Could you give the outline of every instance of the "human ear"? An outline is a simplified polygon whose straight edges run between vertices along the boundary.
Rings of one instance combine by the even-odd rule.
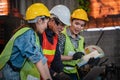
[[[42,19],[39,18],[37,21],[37,23],[41,24],[42,23]]]

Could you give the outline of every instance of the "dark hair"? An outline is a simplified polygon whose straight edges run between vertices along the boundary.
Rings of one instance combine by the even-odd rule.
[[[29,23],[26,21],[25,20],[25,24],[21,25],[16,29],[13,31],[13,34],[22,28],[26,27],[30,27],[31,28],[36,32],[37,32],[37,29],[35,23]],[[48,18],[50,18],[45,16],[44,17],[40,19],[43,21]]]
[[[31,28],[35,31],[37,31],[35,23],[28,23],[21,25],[16,29],[13,31],[13,35],[14,34],[19,30],[22,28],[26,27],[30,27]]]
[[[78,20],[83,20],[81,19],[71,18],[71,21]],[[85,21],[85,26],[87,22],[84,20],[82,21]]]

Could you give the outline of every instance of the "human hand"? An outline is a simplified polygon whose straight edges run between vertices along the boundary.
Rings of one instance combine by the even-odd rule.
[[[88,64],[92,66],[94,66],[98,64],[100,60],[100,58],[96,58],[96,59],[93,57],[89,59]]]
[[[83,52],[76,52],[73,56],[73,60],[76,60],[81,58],[84,54]]]
[[[57,73],[54,77],[55,80],[73,80],[69,77],[71,76],[69,76],[63,72],[59,73]]]

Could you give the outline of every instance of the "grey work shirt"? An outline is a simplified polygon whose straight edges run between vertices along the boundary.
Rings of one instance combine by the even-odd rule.
[[[69,28],[67,28],[66,31],[67,31],[67,35],[68,35],[71,41],[75,48],[78,48],[78,43],[80,39],[80,35],[77,35],[76,38],[73,38],[71,32]],[[60,34],[59,39],[59,43],[58,41],[60,53],[63,54],[64,53],[65,41],[66,39],[64,34]]]

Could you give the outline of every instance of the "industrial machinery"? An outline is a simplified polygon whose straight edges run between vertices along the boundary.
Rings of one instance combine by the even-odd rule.
[[[82,60],[81,63],[78,63],[78,72],[81,79],[82,77],[82,80],[119,80],[120,76],[120,66],[115,64],[116,63],[109,63],[108,65],[107,60],[108,62],[109,58],[106,58],[103,50],[98,46],[94,45],[90,45],[90,46],[85,47],[85,54],[82,58],[83,62]],[[95,58],[91,60],[91,64],[90,62],[90,58]]]

